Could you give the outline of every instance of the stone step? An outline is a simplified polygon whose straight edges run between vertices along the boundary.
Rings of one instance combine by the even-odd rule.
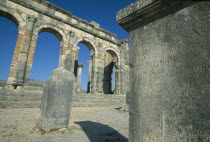
[[[0,96],[0,101],[41,101],[41,96],[31,97],[26,97],[12,96]]]
[[[124,103],[116,103],[116,105],[115,105],[112,103],[83,103],[73,102],[72,106],[75,107],[112,107],[121,105],[122,106],[126,104]]]
[[[84,103],[82,102],[90,103],[88,102],[93,103],[93,102],[96,103],[101,103],[99,102],[108,103],[112,103],[125,102],[125,100],[103,100],[99,99],[89,100],[84,100],[86,99],[81,100],[73,99],[74,102],[77,102],[82,103],[80,102]]]
[[[88,99],[86,98],[91,99],[96,99],[94,98],[101,99],[116,99],[121,98],[125,99],[127,97],[123,96],[88,96],[90,95],[84,96],[76,96],[74,95],[75,98],[81,98]]]
[[[24,86],[25,91],[26,90],[30,90],[41,91],[43,90],[43,87],[39,87],[31,86]]]
[[[38,94],[42,94],[42,91],[36,90],[25,90],[24,93],[29,93]]]
[[[37,107],[39,107],[41,102],[42,95],[42,91],[35,91],[27,90],[23,92],[16,91],[2,90],[0,92],[0,107],[5,107],[10,108],[14,107],[18,108]],[[110,106],[124,105],[125,103],[126,98],[125,95],[111,95],[105,94],[107,95],[95,94],[76,94],[73,96],[72,105],[75,106],[86,107],[91,106],[95,107]]]
[[[43,95],[39,93],[15,93],[11,92],[13,93],[7,92],[6,94],[2,95],[0,93],[0,96],[8,96],[21,97],[40,97]]]
[[[40,107],[40,105],[41,101],[0,101],[0,108],[29,108]]]
[[[11,101],[6,100],[8,101],[0,101],[0,108],[25,108],[30,107],[28,108],[33,107],[40,107],[41,100],[37,101],[33,100],[33,101],[26,100],[26,101],[23,100],[19,101],[15,101],[9,100]],[[94,107],[113,106],[125,105],[125,102],[121,101],[117,102],[118,101],[113,101],[111,102],[107,101],[101,102],[103,101],[99,100],[94,102],[81,101],[83,102],[74,101],[72,102],[72,106],[83,107],[91,107],[89,106]]]
[[[40,107],[40,105],[41,101],[0,101],[0,108],[27,108],[27,107],[29,108]],[[123,105],[126,103],[120,102],[116,102],[116,105],[115,105],[111,102],[104,102],[102,103],[101,101],[97,102],[74,102],[73,100],[72,106],[83,107],[94,107],[115,106]]]

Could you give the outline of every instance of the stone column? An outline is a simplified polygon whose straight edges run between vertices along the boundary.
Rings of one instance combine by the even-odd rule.
[[[103,93],[103,82],[104,66],[104,56],[102,51],[99,51],[99,54],[97,55],[93,55],[92,58],[92,64],[93,62],[92,68],[92,72],[91,87],[91,93]],[[100,48],[99,46],[99,50],[101,50],[102,50],[102,48],[100,49]]]
[[[24,36],[26,29],[22,27],[18,29],[20,30],[19,31],[16,45],[13,57],[12,62],[10,69],[9,78],[8,76],[7,86],[10,86],[14,84],[18,84],[16,80],[16,78],[18,70],[17,66],[19,59],[21,47],[23,44],[24,40]],[[22,85],[22,84],[23,83],[19,84]]]
[[[210,1],[175,1],[167,0],[163,1],[155,0],[140,0],[122,10],[118,13],[117,20],[120,25],[129,32],[131,46],[130,49],[130,97],[129,142],[170,142],[175,141],[179,142],[206,141],[210,141],[210,89],[209,85],[210,81],[210,32],[209,15],[210,5]]]
[[[67,50],[65,55],[62,55],[59,62],[59,68],[62,67],[67,70],[71,71],[72,61],[71,51],[69,50]]]
[[[30,49],[28,53],[28,56],[26,68],[24,78],[24,84],[27,84],[30,79],[30,72],[32,67],[34,56],[34,54],[36,46],[37,37],[36,36],[32,36],[31,40]]]
[[[76,46],[78,47],[73,47],[73,44],[72,47],[72,66],[71,70],[74,74],[75,75],[74,84],[75,85],[74,88],[75,93],[77,90],[76,81],[77,83],[77,73],[78,59],[78,55],[80,48],[81,47]]]
[[[85,64],[78,64],[77,69],[77,92],[79,93],[81,90],[81,81],[82,73],[82,69],[84,65]]]
[[[27,83],[29,80],[30,75],[31,63],[27,63],[27,60],[31,60],[32,59],[28,59],[30,51],[31,44],[31,43],[35,44],[36,40],[36,37],[33,37],[33,43],[32,40],[33,31],[35,20],[36,22],[36,18],[33,16],[29,16],[27,20],[28,20],[27,23],[25,37],[24,43],[22,47],[21,48],[21,53],[19,57],[20,60],[19,65],[19,70],[17,76],[18,83],[19,82],[23,82],[23,84],[27,84]],[[33,49],[32,50],[31,48],[31,52],[34,52],[34,49]],[[32,44],[32,48],[34,47],[33,46],[35,47],[35,45],[33,45]]]
[[[89,67],[88,72],[88,80],[87,93],[91,92],[90,91],[91,86],[92,72],[92,60],[91,60],[89,61],[88,62]]]
[[[126,85],[130,85],[125,83],[129,81],[126,81],[129,79],[125,77],[128,76],[128,70],[126,73],[125,66],[124,64],[120,66],[119,69],[119,88],[120,92],[119,90],[120,94],[126,94],[127,89],[128,90]]]
[[[120,79],[119,81],[120,77],[119,75],[120,75],[119,69],[115,67],[115,71],[114,75],[115,73],[115,78],[113,79],[115,79],[114,83],[115,81],[114,90],[114,94],[120,94]]]
[[[78,59],[78,55],[80,48],[81,47],[75,46],[77,47],[73,47],[73,44],[71,49],[72,53],[72,62],[73,60],[72,65],[72,70],[74,73],[76,77],[77,71]]]
[[[112,70],[114,65],[113,61],[113,57],[112,56],[109,52],[105,52],[104,59],[104,68],[103,83],[103,90],[104,94],[110,94],[114,93],[112,91]]]
[[[32,40],[36,40],[36,38],[34,39],[32,39],[33,30],[35,21],[36,21],[36,18],[32,16],[30,16],[27,18],[27,22],[25,32],[23,36],[21,33],[18,37],[18,40],[21,40],[17,42],[17,47],[19,48],[15,51],[15,54],[16,54],[16,51],[17,51],[21,52],[17,55],[16,55],[14,55],[14,58],[17,58],[18,55],[18,60],[18,61],[15,66],[16,73],[15,74],[12,68],[13,64],[11,67],[11,72],[10,76],[13,76],[15,75],[15,81],[13,77],[13,85],[19,86],[23,85],[29,80],[29,76],[31,64],[26,62],[28,61],[26,60],[30,60],[32,59],[28,59],[31,42]],[[11,84],[11,77],[9,77],[9,79],[8,83]]]

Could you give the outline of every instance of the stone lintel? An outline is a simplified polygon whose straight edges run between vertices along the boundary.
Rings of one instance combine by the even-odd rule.
[[[153,22],[153,21],[157,20],[182,9],[186,7],[197,3],[201,1],[190,0],[186,1],[182,0],[139,0],[134,3],[121,10],[117,13],[117,22],[128,32]]]
[[[116,44],[117,44],[117,42],[116,35],[100,27],[94,26],[90,21],[90,23],[87,21],[73,15],[69,12],[55,5],[51,4],[51,3],[44,0],[21,0],[23,1],[17,0],[8,0],[21,5],[27,8],[31,9],[40,13],[42,13],[48,16],[63,22],[72,26],[80,29],[81,30],[94,35],[95,36],[113,43]],[[77,21],[85,24],[94,28],[98,31],[104,32],[106,34],[110,36],[116,38],[113,40],[105,36],[100,36],[99,34],[92,31],[89,31],[88,29],[81,27],[77,24],[74,24],[70,22],[67,20],[61,18],[49,13],[49,12],[43,10],[39,7],[35,7],[33,6],[33,2],[36,2],[43,5],[47,7],[63,14],[70,18],[76,19]]]
[[[91,21],[90,24],[92,24],[95,28],[99,29],[100,25],[97,23],[93,21]]]

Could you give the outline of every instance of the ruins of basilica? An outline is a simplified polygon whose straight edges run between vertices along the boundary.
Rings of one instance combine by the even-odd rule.
[[[26,87],[30,79],[30,72],[33,65],[33,59],[38,35],[42,32],[48,32],[53,34],[60,40],[60,51],[59,66],[71,71],[75,74],[75,86],[74,88],[75,92],[80,92],[82,65],[78,61],[78,53],[80,49],[77,45],[79,43],[85,44],[89,48],[91,59],[89,62],[88,93],[95,94],[93,93],[112,94],[125,94],[128,89],[128,47],[126,40],[118,41],[115,34],[113,34],[100,27],[98,23],[92,21],[90,23],[84,20],[74,16],[70,13],[44,0],[0,0],[0,15],[9,19],[17,25],[18,29],[18,36],[8,79],[6,88],[17,89]],[[114,92],[111,88],[111,75],[114,67]],[[70,55],[71,61],[70,63],[65,61],[68,55]]]
[[[138,0],[117,13],[117,21],[129,34],[131,46],[128,53],[128,46],[125,40],[118,41],[115,35],[101,28],[99,24],[83,20],[62,9],[43,0],[0,0],[0,15],[11,20],[18,26],[19,32],[16,46],[6,87],[0,90],[0,94],[8,101],[0,103],[0,107],[17,107],[21,106],[28,107],[33,105],[33,103],[18,104],[11,99],[22,95],[23,92],[16,92],[13,90],[18,90],[25,89],[26,93],[32,93],[27,90],[30,77],[30,71],[33,64],[33,59],[37,36],[41,32],[49,32],[55,34],[60,41],[60,52],[59,67],[54,72],[46,84],[41,106],[42,118],[38,125],[47,131],[57,127],[57,120],[60,124],[59,128],[68,126],[69,117],[69,103],[72,99],[72,106],[102,106],[125,105],[125,94],[127,94],[127,102],[129,105],[129,142],[210,142],[210,136],[210,66],[209,62],[210,56],[210,26],[209,22],[210,16],[210,2],[191,0],[187,1],[181,0]],[[82,43],[89,47],[91,59],[89,62],[89,70],[88,95],[81,95],[81,76],[83,64],[78,63],[78,43]],[[114,93],[111,88],[111,74],[114,67],[115,83]],[[54,80],[57,80],[56,75],[62,77],[61,82],[58,86]],[[71,75],[75,78],[65,78],[60,72]],[[73,88],[70,96],[68,87]],[[40,101],[33,106],[40,107]],[[63,87],[62,83],[67,87],[64,89],[59,89]],[[74,87],[67,86],[74,83]],[[40,97],[40,91],[36,95]],[[77,91],[77,95],[72,95]],[[118,95],[109,95],[113,93]],[[9,102],[8,96],[11,97]],[[62,101],[65,102],[63,107]],[[49,122],[51,124],[46,127]],[[15,92],[8,92],[12,90]]]

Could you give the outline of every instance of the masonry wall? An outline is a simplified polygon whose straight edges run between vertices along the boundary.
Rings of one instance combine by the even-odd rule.
[[[17,91],[11,91],[5,90],[0,87],[0,108],[33,108],[40,107],[41,100],[42,96],[42,90],[40,90],[40,87],[27,87],[27,91],[23,92]],[[73,96],[72,105],[74,107],[121,107],[125,106],[126,102],[125,95],[117,95],[105,94],[107,95],[101,94],[76,94]]]
[[[210,2],[204,1],[200,2],[192,1],[149,1],[150,4],[144,1],[138,1],[132,5],[138,11],[139,9],[143,10],[137,14],[129,15],[127,23],[123,23],[126,19],[122,19],[120,22],[129,33],[131,45],[130,56],[130,99],[129,110],[130,114],[129,125],[129,142],[164,142],[162,141],[170,142],[175,141],[179,142],[206,141],[210,141],[210,109],[209,105],[210,99],[210,90],[209,86],[210,80],[210,67],[209,69],[210,53],[210,32],[209,34],[210,27],[209,20]],[[134,21],[130,21],[134,16],[138,17]],[[144,6],[139,8],[137,5],[142,3]],[[152,13],[157,6],[156,13]],[[137,22],[134,24],[129,24],[133,22]]]
[[[18,27],[19,32],[15,50],[6,87],[12,89],[28,85],[30,78],[30,72],[33,65],[34,51],[35,53],[37,39],[40,32],[49,32],[53,34],[57,37],[60,42],[61,50],[61,54],[59,60],[59,67],[63,67],[73,72],[77,68],[75,65],[77,61],[78,57],[78,49],[77,44],[82,43],[86,45],[90,50],[91,55],[92,59],[92,73],[90,85],[91,86],[90,91],[92,93],[103,93],[103,82],[104,64],[104,57],[107,50],[113,51],[118,57],[117,64],[122,67],[129,68],[125,66],[126,59],[124,55],[121,55],[121,52],[126,53],[128,49],[122,46],[128,46],[125,41],[118,41],[115,35],[107,31],[100,27],[100,25],[95,22],[88,22],[82,19],[72,15],[71,13],[60,8],[44,0],[5,0],[0,2],[0,16],[3,16],[13,21]],[[122,83],[118,81],[119,86],[117,90],[117,94],[125,94],[126,90]],[[69,53],[72,59],[72,63],[70,66],[63,64],[65,60]],[[122,72],[118,73],[122,75]]]

